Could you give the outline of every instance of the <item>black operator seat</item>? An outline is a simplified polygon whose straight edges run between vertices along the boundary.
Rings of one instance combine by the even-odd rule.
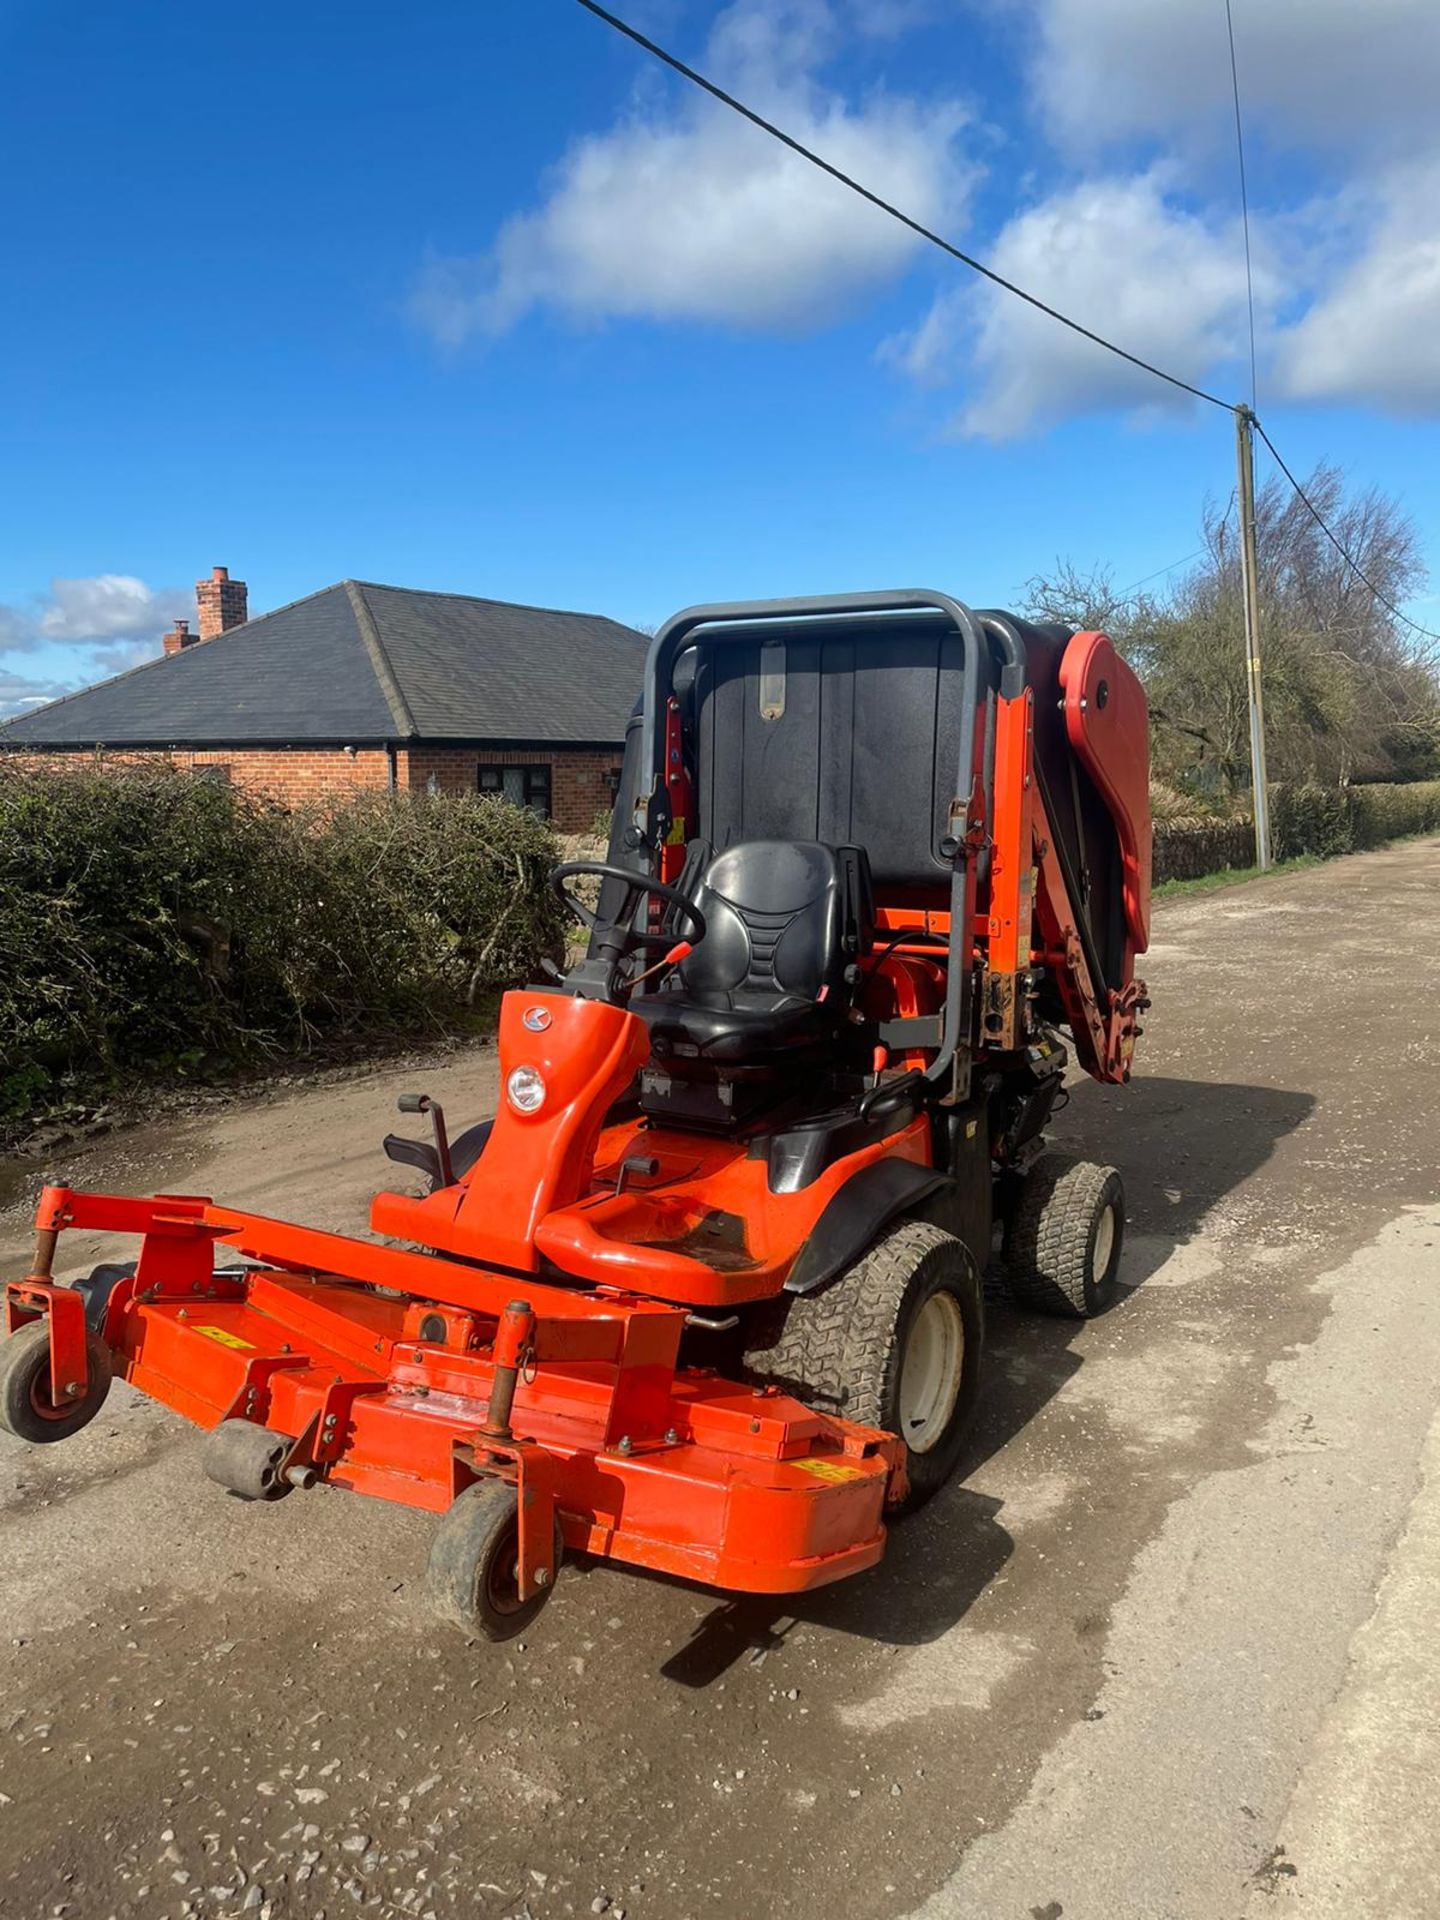
[[[757,840],[735,845],[711,859],[693,896],[708,923],[705,937],[659,991],[632,999],[631,1008],[649,1023],[654,1060],[680,1078],[704,1078],[717,1071],[743,1078],[763,1076],[830,1053],[852,996],[846,972],[874,940],[868,863],[863,850],[801,841]]]

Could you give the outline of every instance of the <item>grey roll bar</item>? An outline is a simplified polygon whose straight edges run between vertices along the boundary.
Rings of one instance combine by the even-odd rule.
[[[675,662],[686,644],[701,628],[734,628],[743,630],[712,635],[717,640],[751,639],[755,628],[769,622],[937,611],[950,621],[963,643],[966,694],[963,698],[955,800],[963,815],[970,805],[975,757],[975,701],[985,634],[980,619],[969,607],[948,595],[929,589],[900,589],[856,594],[693,606],[676,614],[656,634],[647,653],[644,681],[642,751],[644,798],[638,795],[635,825],[643,834],[648,827],[648,803],[663,781],[663,735],[660,728],[661,694],[669,691]],[[962,1035],[968,1035],[971,985],[965,884],[967,852],[963,831],[952,854],[951,924],[942,1046],[926,1073],[927,1082],[938,1083],[949,1073]],[[646,808],[646,820],[640,820],[639,807]],[[1004,645],[1011,636],[996,634]]]

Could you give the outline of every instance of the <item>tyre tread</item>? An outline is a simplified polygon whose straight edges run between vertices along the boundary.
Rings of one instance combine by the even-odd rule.
[[[1119,1179],[1115,1169],[1055,1151],[1041,1155],[1026,1174],[1006,1242],[1007,1279],[1012,1297],[1022,1306],[1055,1315],[1090,1317],[1098,1308],[1086,1285],[1090,1225],[1111,1181]]]

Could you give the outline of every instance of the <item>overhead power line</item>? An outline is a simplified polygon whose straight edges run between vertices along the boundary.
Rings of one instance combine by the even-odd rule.
[[[1286,463],[1260,421],[1255,418],[1252,423],[1283,475],[1324,535],[1354,574],[1367,588],[1377,603],[1403,625],[1425,638],[1440,641],[1440,632],[1429,629],[1409,618],[1377,587],[1335,534]]]
[[[1172,572],[1191,561],[1201,557],[1207,551],[1203,547],[1193,551],[1180,559],[1141,578],[1122,590],[1119,597],[1123,600],[1146,584]]]
[[[1243,130],[1238,79],[1238,72],[1231,0],[1225,0],[1225,5],[1232,83],[1244,244],[1246,283],[1252,411],[1258,406],[1253,282]]]
[[[1382,606],[1406,627],[1428,638],[1440,640],[1440,635],[1407,618],[1374,584],[1331,529],[1293,475],[1251,409],[1243,408],[1146,360],[1101,335],[1000,274],[876,193],[595,0],[576,0],[580,6],[662,64],[951,258],[1093,344],[1173,387],[1234,414],[1247,414],[1285,477],[1334,548]],[[1237,141],[1241,143],[1242,205],[1245,215],[1248,290],[1250,283],[1248,213],[1243,177],[1243,158],[1232,26],[1231,30],[1232,78],[1235,82]],[[1251,301],[1252,395],[1254,387],[1253,297]]]
[[[896,221],[986,279],[1087,340],[1136,367],[1201,400],[1230,411],[1233,404],[1157,366],[1099,334],[1003,276],[883,198],[616,15],[593,0],[578,0],[578,4],[656,59]]]

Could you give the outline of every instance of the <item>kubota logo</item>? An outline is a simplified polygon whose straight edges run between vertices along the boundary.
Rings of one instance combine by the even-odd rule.
[[[552,1023],[552,1016],[549,1010],[539,1005],[525,1010],[522,1016],[522,1023],[528,1031],[539,1032],[548,1029]]]

